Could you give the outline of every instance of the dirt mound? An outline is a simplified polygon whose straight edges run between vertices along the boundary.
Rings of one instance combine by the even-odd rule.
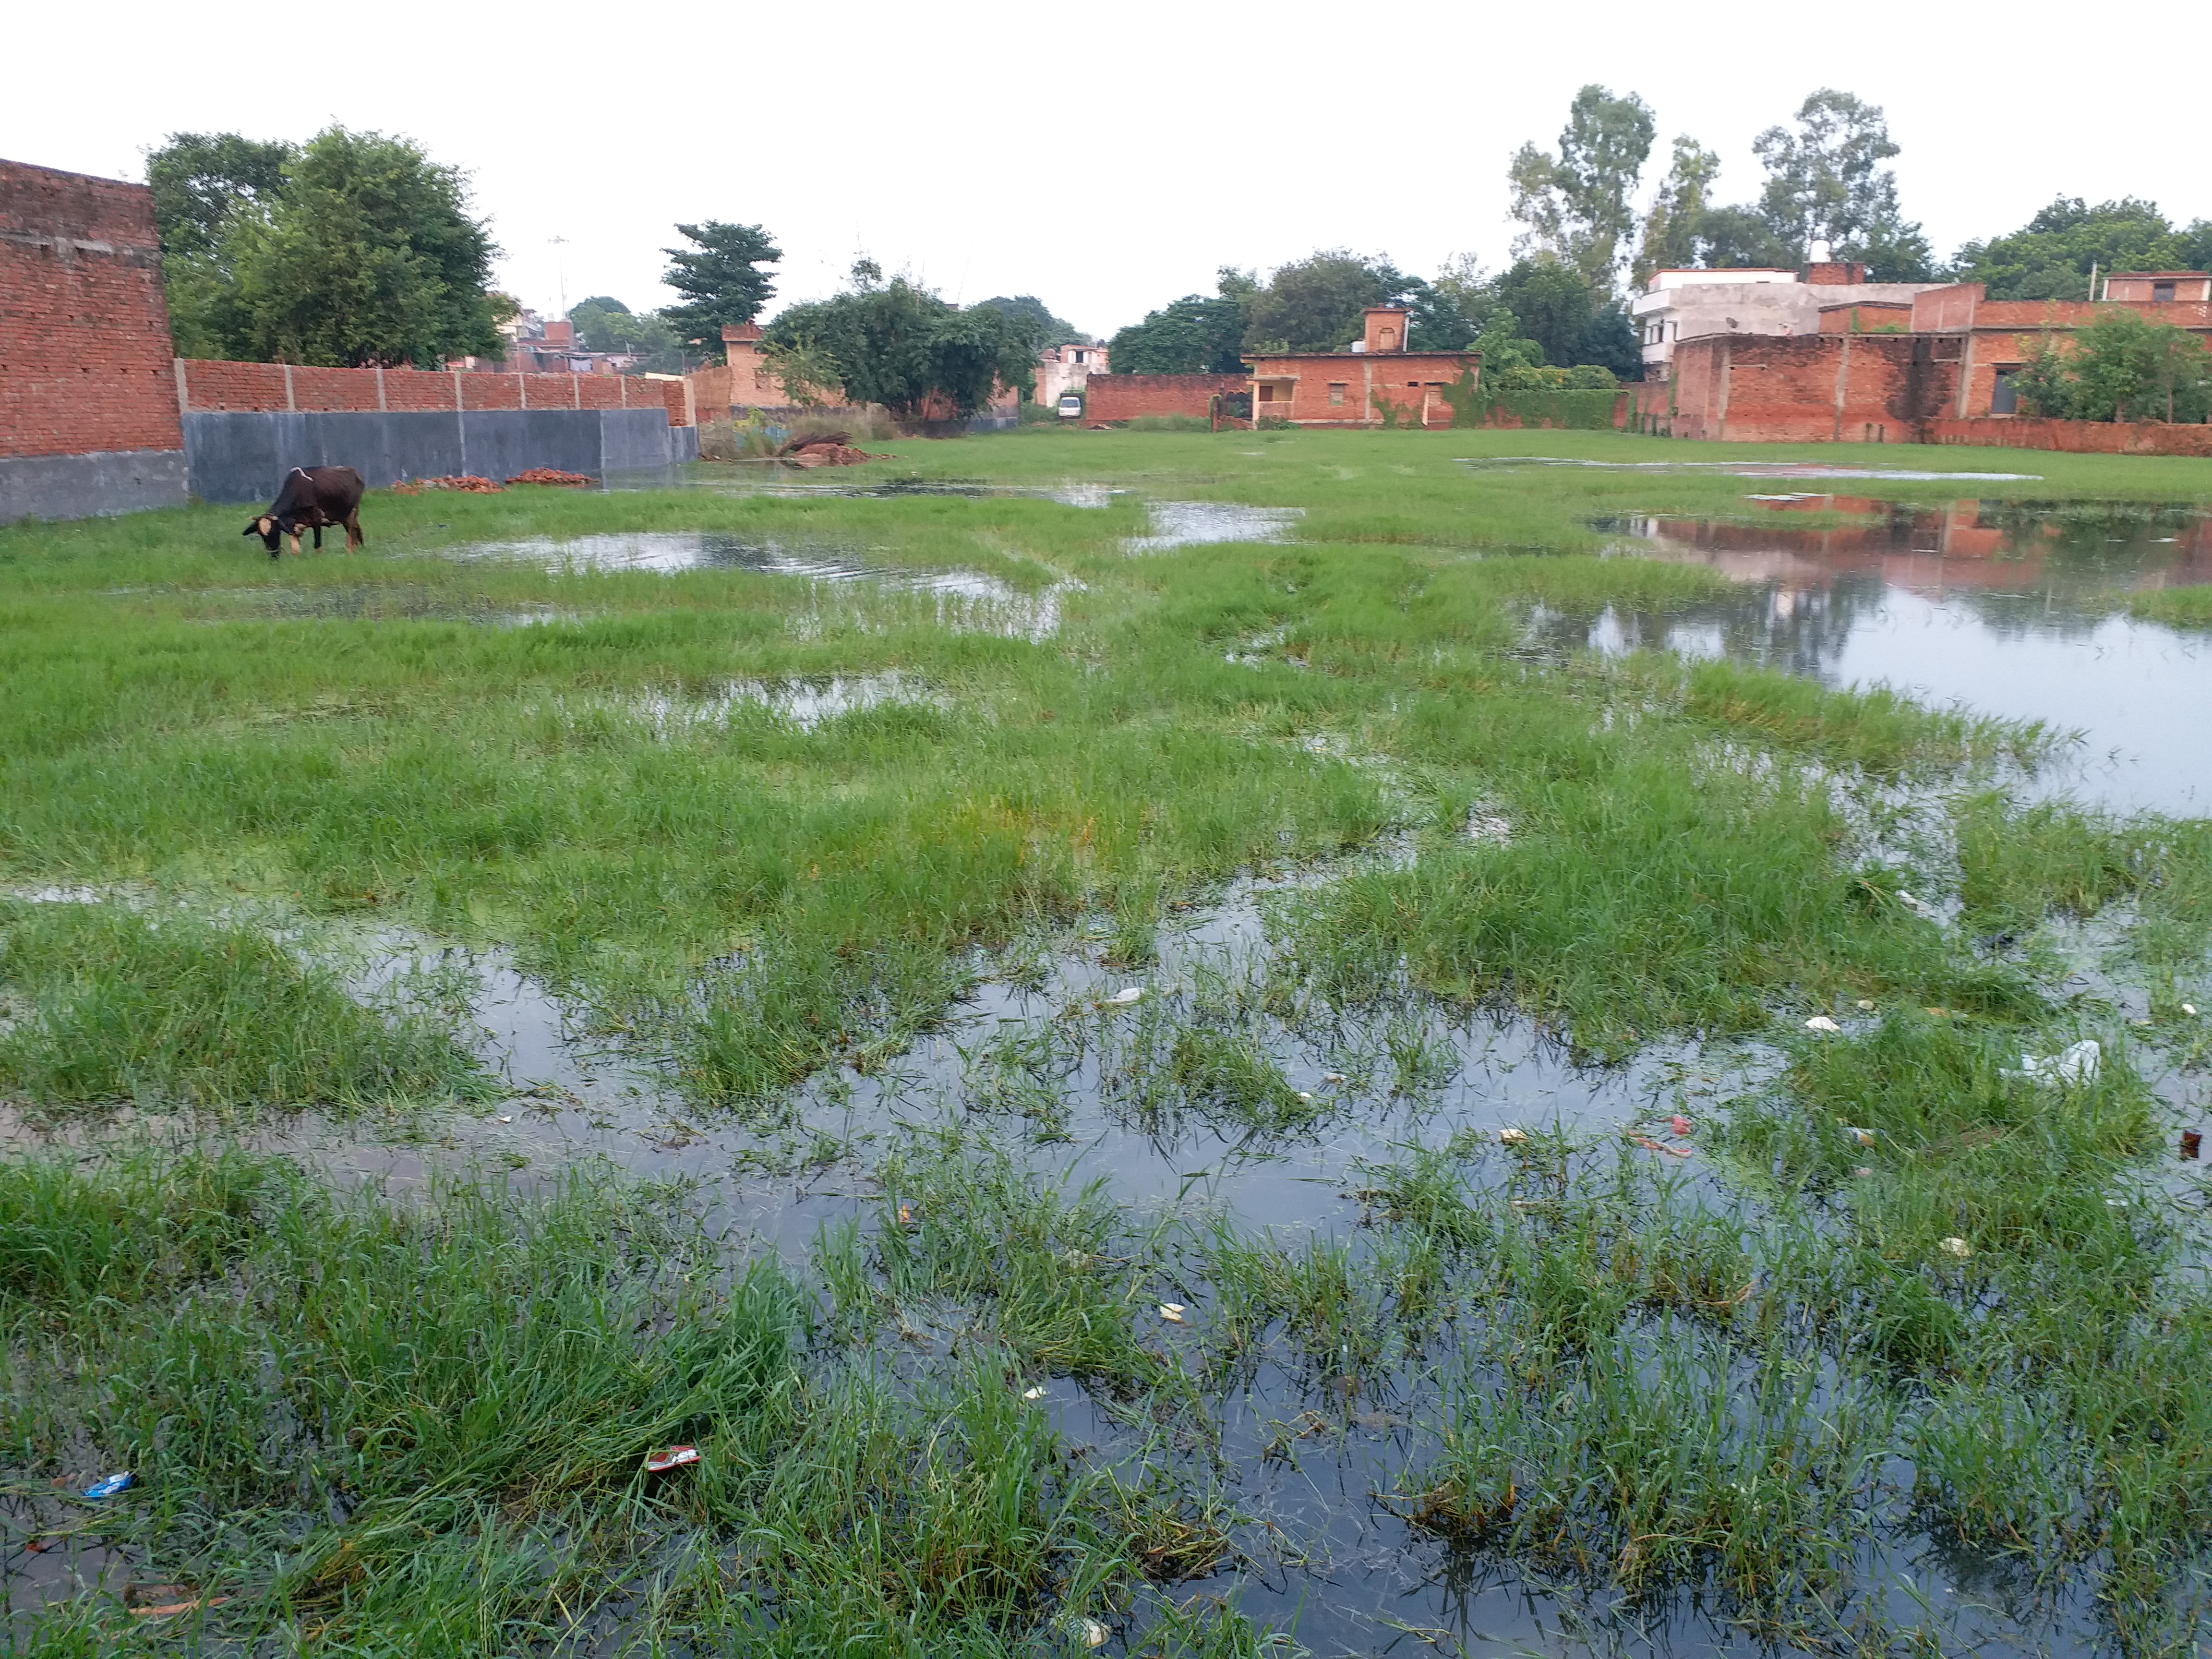
[[[507,485],[534,485],[578,488],[595,487],[599,480],[591,476],[547,467],[538,467],[526,470],[506,479]]]
[[[804,467],[857,465],[874,459],[886,459],[849,446],[846,434],[837,433],[808,439],[786,448],[780,458],[793,465]]]

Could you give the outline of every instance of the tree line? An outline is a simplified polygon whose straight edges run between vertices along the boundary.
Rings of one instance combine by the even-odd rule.
[[[1109,342],[1117,373],[1236,373],[1250,352],[1340,350],[1358,337],[1364,307],[1394,303],[1409,308],[1407,344],[1414,349],[1484,349],[1487,378],[1503,385],[1570,384],[1573,367],[1628,376],[1640,372],[1640,356],[1626,301],[1662,269],[1798,268],[1814,241],[1827,241],[1835,258],[1863,264],[1872,282],[1983,282],[1992,299],[2090,298],[2094,270],[2212,268],[2212,220],[2177,228],[2150,203],[2128,198],[2095,206],[2063,196],[2012,234],[1966,243],[1948,264],[1938,260],[1920,224],[1905,217],[1891,161],[1900,154],[1880,107],[1833,88],[1811,92],[1788,125],[1770,126],[1753,143],[1765,181],[1749,201],[1717,200],[1718,154],[1686,133],[1674,137],[1667,168],[1640,213],[1636,204],[1658,131],[1655,113],[1642,97],[1589,84],[1577,92],[1555,147],[1524,143],[1508,161],[1511,215],[1521,227],[1505,270],[1486,275],[1470,256],[1457,257],[1432,279],[1406,274],[1387,258],[1324,249],[1268,276],[1224,266],[1212,294],[1185,295],[1121,331]],[[2049,374],[2037,383],[2055,400]]]

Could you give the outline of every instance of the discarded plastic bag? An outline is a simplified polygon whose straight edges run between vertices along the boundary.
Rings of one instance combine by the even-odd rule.
[[[2196,1130],[2185,1130],[2180,1133],[2179,1144],[2179,1156],[2183,1160],[2196,1161],[2200,1158],[2202,1145],[2202,1133]]]
[[[1185,1322],[1187,1309],[1185,1304],[1171,1303],[1158,1304],[1158,1312],[1164,1322],[1178,1324]]]
[[[133,1476],[128,1472],[116,1472],[106,1476],[84,1490],[82,1495],[86,1498],[98,1500],[105,1499],[118,1494],[130,1487],[133,1482]]]
[[[1675,1114],[1670,1117],[1669,1123],[1672,1132],[1678,1136],[1687,1136],[1692,1133],[1692,1121],[1686,1115]]]
[[[1952,1237],[1941,1240],[1941,1248],[1955,1257],[1965,1258],[1971,1255],[1971,1247],[1963,1237]]]
[[[1109,1638],[1110,1632],[1106,1626],[1095,1619],[1085,1618],[1080,1622],[1081,1637],[1085,1648],[1094,1649],[1103,1646]]]
[[[1509,1127],[1498,1130],[1498,1139],[1501,1144],[1510,1146],[1524,1145],[1528,1139],[1528,1133],[1522,1129]]]
[[[1843,1133],[1856,1145],[1862,1146],[1872,1146],[1875,1142],[1878,1137],[1875,1131],[1857,1126],[1840,1125]]]
[[[648,1455],[645,1462],[645,1472],[658,1474],[700,1462],[702,1455],[695,1445],[673,1445]]]
[[[1838,1033],[1842,1029],[1835,1020],[1826,1015],[1815,1015],[1804,1021],[1804,1027],[1807,1030],[1820,1033]]]
[[[2094,1079],[2101,1064],[2101,1048],[2095,1039],[2083,1039],[2065,1048],[2058,1055],[2042,1058],[2022,1056],[2021,1075],[2042,1083],[2060,1084],[2085,1084]]]
[[[1110,1006],[1124,1006],[1134,1004],[1140,1000],[1144,994],[1143,988],[1132,986],[1121,988],[1103,1000]]]

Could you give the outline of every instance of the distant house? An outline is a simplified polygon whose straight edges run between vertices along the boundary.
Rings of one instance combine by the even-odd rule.
[[[1454,413],[1444,390],[1480,374],[1479,352],[1408,352],[1405,345],[1409,313],[1401,307],[1377,307],[1365,310],[1363,337],[1345,351],[1246,355],[1255,422],[1278,421],[1298,426],[1449,425]]]
[[[1726,333],[1795,337],[1820,332],[1822,312],[1843,300],[1861,306],[1894,305],[1909,307],[1917,294],[1943,285],[1931,283],[1868,283],[1865,265],[1829,259],[1827,244],[1814,242],[1812,260],[1802,271],[1783,269],[1669,269],[1655,272],[1645,291],[1631,301],[1630,312],[1638,330],[1645,379],[1665,380],[1678,343],[1694,337]]]
[[[1103,344],[1069,343],[1046,347],[1040,351],[1036,385],[1036,400],[1039,404],[1054,405],[1065,392],[1083,392],[1090,375],[1110,373],[1109,349]]]

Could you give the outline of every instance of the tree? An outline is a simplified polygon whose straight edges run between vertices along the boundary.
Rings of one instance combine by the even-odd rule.
[[[1651,110],[1637,94],[1618,98],[1601,85],[1587,84],[1573,100],[1555,158],[1525,143],[1509,164],[1512,215],[1528,228],[1514,246],[1516,253],[1548,252],[1571,263],[1592,288],[1610,295],[1618,281],[1620,262],[1634,220],[1629,203],[1652,144],[1656,127]]]
[[[592,296],[572,306],[568,316],[580,341],[593,351],[629,353],[637,359],[635,370],[648,373],[679,373],[685,361],[684,342],[660,313],[634,313],[624,303],[611,296]]]
[[[288,167],[274,197],[231,208],[217,247],[204,264],[212,285],[199,319],[216,344],[230,355],[254,359],[335,365],[403,364],[433,367],[444,356],[496,354],[502,344],[497,325],[512,313],[510,301],[487,289],[495,246],[483,222],[470,216],[465,179],[457,169],[431,162],[420,148],[406,139],[333,127],[316,136]]]
[[[977,303],[994,308],[1024,325],[1036,349],[1070,343],[1089,344],[1092,337],[1052,313],[1042,301],[1032,295],[1017,296],[997,296]]]
[[[214,252],[232,210],[267,205],[281,192],[286,170],[298,157],[297,147],[282,141],[255,141],[228,132],[215,134],[172,133],[160,148],[148,153],[147,171],[161,250],[166,257],[202,257]]]
[[[2059,197],[2012,234],[1964,244],[1958,255],[1958,280],[1984,283],[1991,300],[2089,300],[2092,271],[2197,268],[2212,246],[2198,247],[2194,240],[2205,228],[2202,222],[2189,232],[2176,232],[2154,203],[2127,198],[2090,207],[2081,199]]]
[[[1242,368],[1242,351],[1250,305],[1259,284],[1249,274],[1224,266],[1218,274],[1216,295],[1189,295],[1117,331],[1109,342],[1110,364],[1115,373],[1156,374],[1237,374]]]
[[[2191,331],[2149,319],[2135,311],[2113,307],[2075,334],[2069,352],[2047,337],[2014,380],[2025,403],[2041,416],[2094,421],[2202,421],[2212,416],[2212,353]]]
[[[981,305],[963,310],[902,276],[881,283],[879,271],[866,262],[855,267],[854,288],[830,300],[787,307],[766,332],[770,358],[812,386],[833,375],[848,400],[882,404],[901,420],[927,418],[941,407],[961,417],[974,414],[1002,386],[1029,392],[1036,359],[1024,325],[993,307]]]
[[[1486,318],[1478,344],[1485,352],[1486,374],[1500,315],[1514,327],[1515,337],[1532,342],[1539,348],[1536,362],[1559,367],[1597,366],[1618,376],[1638,377],[1642,373],[1641,353],[1632,322],[1609,291],[1594,289],[1579,270],[1559,258],[1539,256],[1520,260],[1491,283],[1488,296],[1494,313]]]
[[[1413,282],[1385,260],[1352,256],[1346,249],[1323,250],[1277,269],[1267,285],[1251,297],[1243,343],[1246,350],[1329,351],[1343,349],[1364,335],[1364,310],[1373,306],[1402,303],[1408,300]]]
[[[1721,166],[1719,156],[1687,135],[1678,135],[1674,140],[1671,167],[1660,185],[1644,222],[1639,246],[1632,265],[1632,285],[1639,290],[1646,288],[1657,270],[1691,268],[1700,263],[1699,231],[1709,206],[1709,192]]]
[[[695,246],[689,249],[663,248],[671,262],[661,280],[685,298],[660,313],[682,339],[696,345],[718,362],[721,358],[721,327],[750,323],[774,293],[772,273],[761,268],[779,262],[781,255],[762,227],[710,221],[701,224],[677,224],[679,234]]]
[[[1901,152],[1888,135],[1882,110],[1838,89],[1820,88],[1808,95],[1796,113],[1795,134],[1777,125],[1760,134],[1753,147],[1769,174],[1759,204],[1772,234],[1800,258],[1815,239],[1831,243],[1837,258],[1865,259],[1876,280],[1912,280],[1895,272],[1906,268],[1925,271],[1932,260],[1920,228],[1902,219],[1893,172],[1880,165]]]

